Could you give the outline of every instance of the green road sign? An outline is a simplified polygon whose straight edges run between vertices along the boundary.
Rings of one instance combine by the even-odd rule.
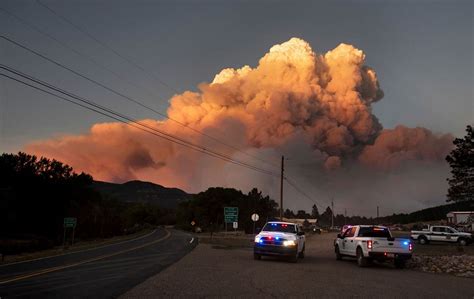
[[[224,219],[226,223],[229,223],[238,222],[238,207],[224,207]]]
[[[64,219],[64,227],[69,228],[74,228],[76,226],[77,222],[77,218],[69,217],[65,218]]]

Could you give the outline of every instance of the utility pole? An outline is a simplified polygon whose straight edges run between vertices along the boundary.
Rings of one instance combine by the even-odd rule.
[[[377,220],[379,217],[379,206],[377,206]]]
[[[332,198],[331,201],[331,215],[332,213],[331,220],[331,228],[335,227],[334,226],[334,203]]]
[[[347,210],[345,207],[344,216],[344,222],[345,226],[347,223],[346,222],[347,214]]]
[[[281,173],[280,190],[280,221],[283,221],[283,188],[284,170],[284,157],[282,154],[281,163]]]

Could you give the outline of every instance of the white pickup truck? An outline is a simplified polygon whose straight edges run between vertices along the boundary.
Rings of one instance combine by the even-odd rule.
[[[415,230],[411,231],[411,238],[418,241],[418,243],[423,245],[428,243],[432,241],[437,242],[444,242],[457,243],[463,246],[470,244],[473,240],[472,234],[463,232],[460,232],[453,228],[448,226],[430,226],[426,229],[420,230]]]
[[[342,235],[338,234],[334,242],[336,259],[340,260],[345,256],[357,258],[357,262],[360,267],[364,267],[368,265],[374,260],[381,262],[388,261],[392,261],[397,268],[403,268],[407,260],[412,257],[413,244],[407,239],[397,239],[393,238],[388,228],[383,226],[356,225],[345,231]]]

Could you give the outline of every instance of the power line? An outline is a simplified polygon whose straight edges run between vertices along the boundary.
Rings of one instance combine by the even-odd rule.
[[[54,15],[70,25],[78,31],[90,38],[100,45],[113,53],[117,56],[124,60],[131,65],[138,69],[164,86],[176,93],[180,93],[180,91],[168,84],[140,65],[136,63],[131,59],[127,56],[121,53],[104,42],[89,32],[85,30],[78,25],[67,18],[63,15],[59,13],[46,4],[38,0],[36,0],[37,3],[49,11]],[[163,116],[171,120],[176,122],[181,125],[185,126],[192,130],[228,147],[240,152],[248,156],[275,167],[279,167],[279,165],[265,160],[241,150],[238,148],[222,141],[201,131],[195,129],[189,126],[160,113]]]
[[[0,10],[14,18],[19,22],[24,25],[53,40],[65,48],[73,52],[79,56],[89,61],[93,64],[105,70],[124,81],[133,86],[139,89],[146,88],[145,86],[139,86],[123,77],[103,64],[100,63],[91,57],[80,52],[66,44],[50,34],[42,30],[38,27],[26,21],[22,18],[8,10],[4,8],[0,8]]]
[[[292,180],[287,176],[284,177],[288,184],[290,185],[298,192],[306,198],[313,202],[314,203],[318,206],[320,207],[318,208],[324,209],[324,207],[322,206],[315,200],[305,192]]]
[[[89,107],[73,101],[66,99],[69,102],[73,102],[84,108],[91,110],[95,112],[101,111],[100,114],[107,116],[124,123],[128,125],[130,121],[133,125],[132,126],[136,128],[167,140],[220,159],[244,167],[269,175],[277,176],[275,173],[232,158],[228,156],[201,146],[192,143],[186,140],[176,137],[171,134],[161,131],[157,129],[141,123],[125,115],[116,112],[108,108],[64,90],[51,84],[40,80],[7,66],[0,64],[0,68],[8,71],[18,76],[22,77],[60,93],[80,101],[95,108]],[[65,98],[56,94],[46,91],[43,89],[12,77],[4,74],[0,74],[3,76],[28,86],[47,93],[51,95],[56,96],[64,100]]]
[[[96,42],[116,55],[143,72],[149,76],[153,77],[157,81],[164,86],[178,93],[181,93],[177,89],[164,82],[158,78],[153,74],[142,67],[133,61],[128,57],[122,54],[105,43],[100,40],[96,37],[76,24],[74,23],[64,16],[58,13],[50,7],[38,0],[36,0],[37,3],[46,9],[59,18],[73,27],[77,30]]]
[[[71,68],[28,47],[5,36],[0,36],[4,40],[13,44],[27,51],[60,67],[78,76],[111,92],[127,100],[135,103],[168,119],[192,130],[195,132],[214,140],[215,141],[233,149],[246,155],[253,158],[265,163],[276,167],[275,164],[245,152],[214,137],[210,135],[193,128],[188,125],[169,117],[169,116],[150,107],[141,103],[140,101],[134,99],[103,84],[83,74],[76,71]]]
[[[78,72],[50,58],[4,36],[0,37],[32,53],[97,85],[125,99],[133,102],[170,120],[175,122],[217,142],[255,159],[273,166],[278,167],[275,163],[272,163],[243,151],[216,138],[169,117],[165,114],[145,105],[140,102]],[[127,62],[156,80],[164,86],[178,93],[179,91],[161,80],[153,74],[134,62],[129,58],[114,49],[94,36],[55,11],[45,4],[37,0],[37,3],[45,8],[58,17],[69,24],[82,33]],[[215,152],[203,147],[188,142],[173,136],[170,138],[164,138],[170,141],[186,146],[190,147],[201,152],[226,161],[274,176],[277,175],[270,171],[236,160],[231,157]],[[72,103],[119,121],[131,126],[130,122],[154,131],[158,131],[153,128],[145,126],[137,121],[124,116],[97,104],[88,102],[88,104],[128,120],[129,122],[122,120],[97,110],[64,98],[40,88],[34,86],[23,81],[1,74],[5,77]],[[31,28],[53,40],[82,57],[87,59],[97,66],[102,68],[128,83],[138,88],[141,88],[105,66],[99,63],[89,56],[83,54],[35,26],[28,23],[19,17],[4,9],[0,8],[2,10],[16,19],[21,23]],[[76,95],[64,91],[40,80],[17,73],[17,74],[42,85],[74,98],[79,99]],[[288,183],[307,198],[318,205],[318,203],[303,191],[292,181],[287,177],[284,178]],[[156,134],[145,129],[132,125],[134,127],[162,138],[164,137]],[[174,138],[183,141],[183,144],[175,141]],[[162,131],[158,133],[164,134]]]

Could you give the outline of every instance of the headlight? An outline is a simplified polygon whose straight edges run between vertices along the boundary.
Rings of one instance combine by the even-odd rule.
[[[256,236],[254,240],[255,243],[258,243],[260,241],[260,237],[258,236]]]
[[[283,245],[286,246],[295,246],[296,244],[294,240],[287,240],[283,242]]]

